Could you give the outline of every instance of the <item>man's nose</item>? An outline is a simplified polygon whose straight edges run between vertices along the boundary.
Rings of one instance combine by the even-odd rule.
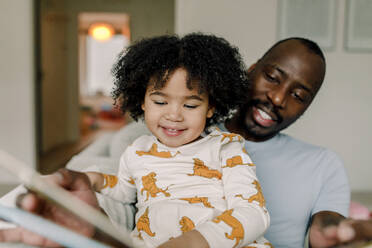
[[[281,108],[285,108],[287,100],[287,89],[283,86],[279,85],[274,88],[271,89],[267,94],[268,97],[273,104],[275,106]]]

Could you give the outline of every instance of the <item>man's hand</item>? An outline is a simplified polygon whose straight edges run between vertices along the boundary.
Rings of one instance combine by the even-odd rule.
[[[364,241],[371,241],[372,239],[372,219],[368,220],[357,220],[348,219],[344,220],[339,224],[337,232],[340,239],[345,242]]]
[[[95,234],[95,229],[89,224],[63,209],[51,203],[44,200],[32,192],[20,196],[17,200],[17,205],[25,210],[41,216],[44,218],[66,227],[88,237],[93,237]],[[99,209],[98,201],[93,191],[92,191],[88,177],[83,173],[71,171],[64,169],[62,169],[51,175],[45,177],[45,179],[66,189],[72,194],[95,208]],[[12,229],[0,230],[0,242],[19,242],[37,246],[56,247],[60,247],[60,245],[53,242],[20,227]]]
[[[310,245],[312,248],[331,247],[343,244],[349,244],[355,242],[372,240],[372,220],[356,220],[346,219],[342,216],[334,212],[323,211],[318,213],[314,215],[310,228],[309,239]]]
[[[199,232],[195,230],[191,230],[191,231],[185,233],[180,236],[177,237],[166,242],[159,246],[157,247],[160,248],[187,248],[191,247],[196,248],[209,248],[208,242],[206,240]]]
[[[309,232],[309,240],[311,248],[331,247],[341,242],[337,234],[337,228],[341,221],[346,218],[337,213],[328,211],[319,212],[312,216],[312,220]]]

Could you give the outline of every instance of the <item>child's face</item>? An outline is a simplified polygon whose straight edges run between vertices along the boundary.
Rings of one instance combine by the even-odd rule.
[[[161,143],[170,147],[177,147],[191,142],[199,138],[205,127],[206,119],[212,117],[214,109],[209,107],[208,97],[205,93],[200,95],[197,89],[189,90],[186,85],[187,71],[182,68],[178,68],[171,76],[162,89],[154,89],[153,86],[149,86],[146,91],[144,102],[142,106],[145,122],[152,134],[156,136]]]

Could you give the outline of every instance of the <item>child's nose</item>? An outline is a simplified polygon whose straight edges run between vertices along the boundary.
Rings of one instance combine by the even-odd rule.
[[[168,120],[178,122],[183,120],[182,107],[178,106],[174,106],[170,107],[168,112],[166,116],[166,117]]]

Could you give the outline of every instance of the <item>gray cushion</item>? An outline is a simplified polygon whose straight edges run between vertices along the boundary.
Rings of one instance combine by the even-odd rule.
[[[111,158],[115,158],[120,159],[120,157],[127,147],[132,144],[134,140],[141,136],[145,134],[151,134],[147,127],[146,126],[143,121],[140,121],[136,122],[132,122],[120,130],[114,135],[110,144],[109,152],[111,157]]]

